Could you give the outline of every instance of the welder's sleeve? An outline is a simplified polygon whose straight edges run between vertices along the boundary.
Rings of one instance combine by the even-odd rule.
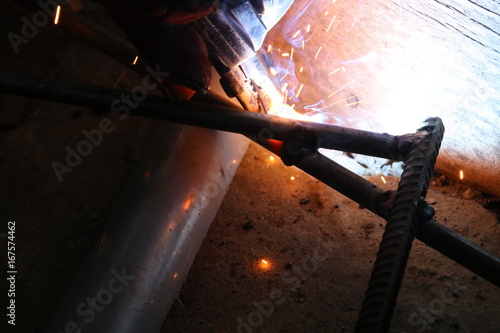
[[[204,42],[196,32],[190,23],[211,13],[218,8],[218,0],[128,0],[122,1],[110,0],[104,2],[116,22],[126,33],[139,51],[140,55],[153,67],[160,66],[164,72],[171,73],[167,79],[176,84],[184,86],[196,91],[206,90],[210,84],[211,74],[207,48]]]

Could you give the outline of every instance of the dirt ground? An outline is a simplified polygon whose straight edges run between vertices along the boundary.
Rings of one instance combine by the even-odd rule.
[[[252,145],[245,156],[174,305],[164,323],[162,332],[352,332],[384,226],[385,222],[353,202],[296,169],[283,166],[277,158],[272,161],[268,152]],[[6,234],[8,221],[16,220],[16,246],[17,280],[16,286],[17,322],[15,331],[2,320],[0,332],[41,332],[45,330],[58,303],[64,294],[106,220],[110,207],[116,202],[144,152],[149,149],[157,123],[130,117],[125,120],[113,119],[116,129],[60,184],[51,166],[52,161],[65,159],[67,145],[74,146],[83,138],[82,130],[96,127],[102,117],[102,111],[75,107],[0,94],[0,205],[1,233]],[[395,312],[391,332],[500,332],[500,290],[484,280],[419,242],[415,241]],[[0,41],[1,69],[112,87],[125,69],[102,54],[54,27],[45,27],[15,55],[5,37]],[[439,175],[434,180],[427,197],[437,211],[435,218],[496,254],[500,254],[500,200]],[[21,29],[20,17],[30,14],[9,1],[0,1],[2,35]],[[128,72],[117,87],[122,88],[132,87],[138,78]],[[372,181],[383,188],[395,188],[398,180],[387,176],[387,185],[377,176]],[[6,271],[5,241],[1,239],[1,268]],[[89,10],[88,15],[99,19],[102,12]],[[2,290],[2,306],[6,306],[6,285]]]

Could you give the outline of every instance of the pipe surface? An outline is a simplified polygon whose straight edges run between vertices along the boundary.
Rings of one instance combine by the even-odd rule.
[[[436,250],[478,275],[500,288],[500,258],[495,256],[481,247],[477,245],[465,237],[448,228],[437,221],[431,220],[428,226],[417,232],[417,238],[429,246]]]
[[[247,139],[238,135],[186,126],[166,124],[160,130],[153,147],[141,168],[137,178],[111,213],[109,223],[100,236],[98,244],[93,248],[56,312],[50,327],[49,332],[86,332],[99,333],[154,332],[159,330],[178,292],[214,217],[248,143]]]
[[[203,127],[244,134],[261,143],[266,139],[274,139],[283,141],[294,138],[298,135],[305,135],[313,138],[319,147],[392,159],[397,158],[401,153],[398,146],[399,138],[388,134],[371,132],[332,125],[314,123],[295,120],[273,115],[250,112],[236,112],[241,110],[213,105],[190,102],[168,102],[165,98],[154,96],[149,96],[135,107],[128,109],[127,113],[131,115]],[[103,88],[45,78],[38,78],[9,73],[0,73],[0,91],[48,100],[83,106],[104,108],[113,110],[124,101],[124,96],[130,98],[131,93],[113,89]],[[149,73],[153,76],[153,69],[149,68]]]

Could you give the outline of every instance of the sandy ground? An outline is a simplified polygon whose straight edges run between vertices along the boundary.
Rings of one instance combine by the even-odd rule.
[[[271,163],[269,153],[252,145],[241,165],[180,293],[163,326],[162,332],[352,332],[384,225],[383,221],[351,201],[294,168],[284,167],[278,159]],[[128,117],[124,122],[112,117],[117,128],[60,184],[51,167],[52,161],[65,159],[67,145],[74,146],[83,138],[82,129],[96,127],[103,115],[98,111],[0,94],[0,232],[7,233],[7,221],[16,220],[16,256],[18,274],[16,296],[18,307],[16,332],[42,332],[106,220],[106,215],[124,189],[127,180],[150,144],[157,123]],[[500,290],[416,240],[393,320],[392,332],[500,332]],[[16,55],[4,38],[1,42],[2,68],[29,74],[41,75],[112,87],[125,70],[112,60],[53,27],[46,27]],[[500,254],[499,229],[499,201],[474,189],[439,177],[428,194],[437,212],[436,218],[496,254]],[[19,17],[28,14],[11,3],[2,0],[2,34],[20,27]],[[128,72],[118,87],[132,87],[138,78]],[[376,185],[396,188],[397,179],[389,178],[386,186],[376,177]],[[0,331],[11,332],[3,319]],[[2,255],[0,261],[3,272],[6,264],[6,256]],[[2,285],[2,307],[6,299]]]
[[[242,162],[217,216],[194,263],[184,286],[165,323],[163,332],[352,332],[385,223],[375,215],[293,167],[284,167],[279,160],[271,161],[269,152],[253,144]],[[498,298],[500,294],[498,289],[420,242],[415,241],[393,319],[392,332],[496,332],[500,329]],[[499,220],[493,211],[484,208],[485,199],[481,193],[441,177],[435,180],[427,197],[436,210],[436,218],[494,253],[499,253]],[[379,177],[370,179],[379,186],[395,189],[398,179],[390,177],[385,186]],[[498,208],[498,202],[488,204]],[[261,260],[266,260],[270,265],[263,265]]]

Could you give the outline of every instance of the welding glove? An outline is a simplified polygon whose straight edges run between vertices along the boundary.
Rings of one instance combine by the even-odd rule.
[[[108,9],[117,23],[127,34],[138,50],[140,55],[154,68],[159,64],[162,71],[170,73],[168,80],[175,84],[183,86],[195,91],[206,91],[210,85],[211,71],[207,48],[204,42],[189,23],[208,15],[218,8],[219,0],[104,0],[103,3]]]

